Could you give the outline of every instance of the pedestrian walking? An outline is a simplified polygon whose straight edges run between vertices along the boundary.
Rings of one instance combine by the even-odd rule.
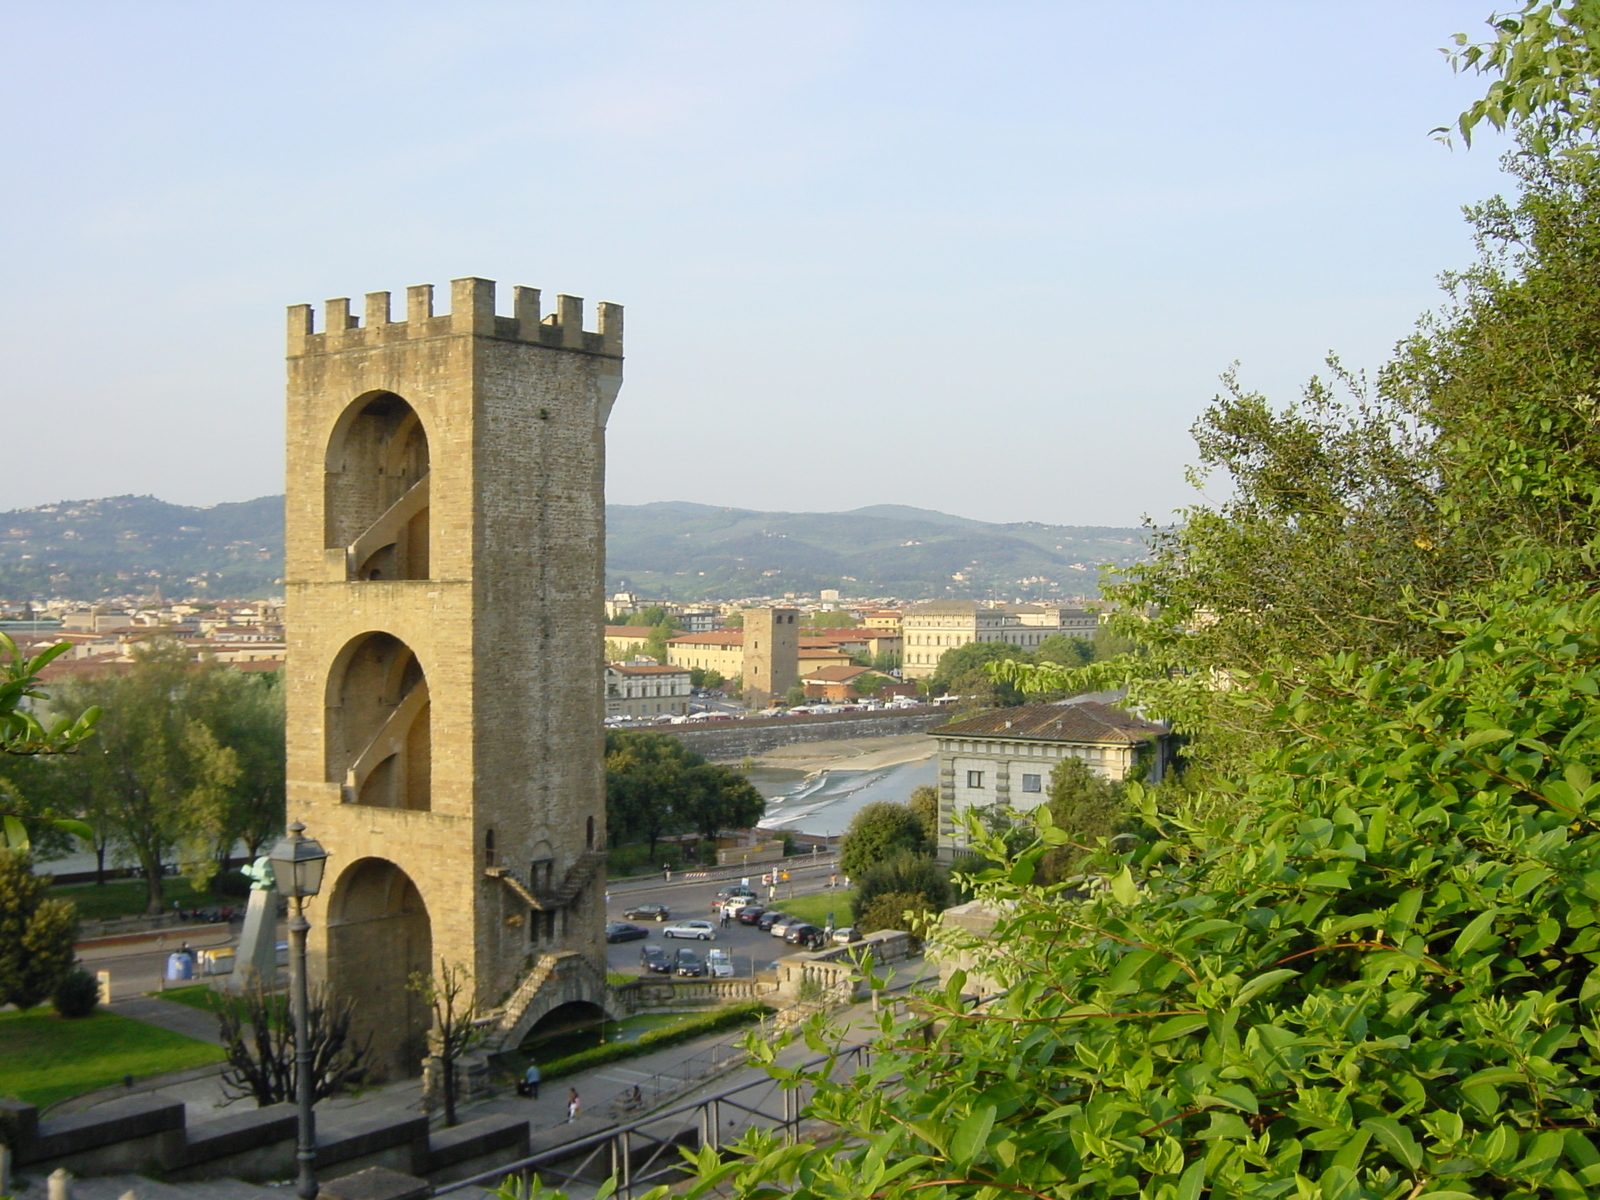
[[[539,1088],[542,1076],[540,1070],[536,1064],[530,1063],[518,1088],[519,1095],[536,1100],[539,1098]]]
[[[838,877],[837,873],[831,873],[828,886],[830,890],[835,889],[838,883]]]
[[[567,1119],[569,1123],[576,1121],[581,1114],[582,1105],[580,1096],[575,1088],[570,1088],[567,1109],[568,1115]]]
[[[724,929],[729,928],[731,921],[731,911],[729,907],[724,905],[721,911],[721,925]]]

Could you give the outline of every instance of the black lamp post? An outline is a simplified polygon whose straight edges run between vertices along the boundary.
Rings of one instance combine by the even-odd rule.
[[[303,836],[304,825],[297,821],[290,824],[286,836],[278,841],[269,855],[278,891],[290,900],[292,910],[289,924],[291,985],[296,1054],[296,1083],[298,1114],[297,1161],[298,1167],[297,1196],[304,1200],[315,1200],[318,1190],[314,1170],[316,1143],[312,1093],[311,1062],[312,1055],[308,1027],[308,994],[305,938],[310,926],[303,913],[304,901],[319,892],[327,856],[320,844]]]

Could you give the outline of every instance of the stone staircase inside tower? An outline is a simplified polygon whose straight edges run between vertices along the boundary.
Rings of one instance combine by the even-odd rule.
[[[489,876],[500,880],[531,908],[540,911],[558,911],[571,905],[590,883],[607,860],[604,851],[587,851],[579,857],[555,889],[544,894],[534,885],[529,872],[507,867],[493,867],[485,869]]]

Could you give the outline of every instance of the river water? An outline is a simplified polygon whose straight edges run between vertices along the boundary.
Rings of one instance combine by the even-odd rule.
[[[867,803],[882,800],[906,802],[915,787],[934,784],[938,775],[935,755],[919,760],[871,770],[830,769],[808,778],[804,772],[790,769],[759,767],[742,772],[769,802],[762,827],[821,836],[843,835],[855,813]]]

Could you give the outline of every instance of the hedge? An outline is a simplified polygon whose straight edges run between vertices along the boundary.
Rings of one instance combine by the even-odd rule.
[[[758,1001],[745,1001],[703,1014],[692,1015],[680,1023],[645,1032],[637,1040],[610,1042],[540,1065],[542,1079],[551,1080],[609,1063],[649,1053],[705,1034],[739,1026],[761,1018],[770,1010]]]

